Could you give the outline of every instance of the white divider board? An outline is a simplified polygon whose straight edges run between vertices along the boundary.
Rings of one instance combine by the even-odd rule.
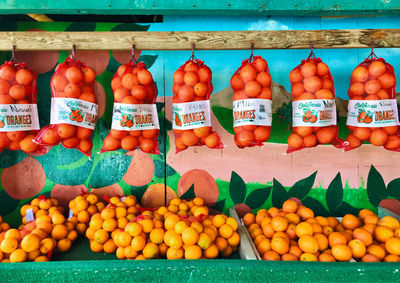
[[[250,260],[261,260],[261,258],[247,230],[243,225],[236,212],[234,208],[230,208],[229,211],[229,215],[235,219],[238,223],[238,232],[240,236],[239,254],[240,254],[241,259]]]
[[[400,215],[397,214],[387,209],[382,207],[378,207],[378,214],[379,218],[381,218],[385,216],[391,216],[395,218],[400,221]]]

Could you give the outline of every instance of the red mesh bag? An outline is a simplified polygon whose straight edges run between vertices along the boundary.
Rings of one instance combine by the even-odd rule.
[[[349,99],[347,125],[350,131],[350,133],[345,140],[349,143],[348,150],[360,147],[364,140],[376,146],[382,146],[389,150],[400,151],[400,136],[397,105],[396,98],[396,79],[393,67],[382,58],[378,58],[372,51],[369,57],[367,58],[353,70],[350,81],[350,86],[348,91]]]
[[[76,148],[84,154],[90,157],[92,148],[92,134],[97,121],[98,106],[94,90],[94,85],[96,77],[96,72],[82,62],[75,59],[73,54],[62,63],[58,65],[51,79],[51,93],[52,97],[51,106],[51,114],[50,125],[42,129],[35,138],[35,142],[41,145],[48,146],[53,146],[60,143],[67,148]]]
[[[176,153],[183,150],[190,146],[199,146],[206,145],[210,148],[223,148],[219,135],[213,130],[211,124],[211,114],[209,100],[211,94],[213,90],[212,81],[212,73],[209,67],[205,65],[203,61],[196,59],[193,56],[181,66],[173,75],[173,129],[175,136]]]
[[[110,133],[105,139],[101,152],[116,150],[121,148],[130,151],[139,148],[146,153],[159,154],[157,137],[159,133],[159,125],[156,104],[157,92],[157,88],[151,73],[147,70],[144,63],[131,59],[129,63],[119,67],[112,80],[111,85],[114,96],[114,104],[113,119]]]
[[[237,146],[241,148],[255,146],[260,146],[269,139],[270,136],[272,117],[271,105],[272,101],[271,78],[267,62],[262,57],[251,54],[250,58],[243,61],[241,65],[231,78],[231,86],[234,91],[233,98],[233,127],[235,135],[234,140]]]
[[[315,57],[312,50],[309,57],[291,71],[289,77],[291,83],[292,101],[292,112],[293,130],[288,139],[288,153],[294,151],[309,147],[314,147],[320,144],[331,144],[338,148],[344,148],[344,141],[338,138],[338,128],[336,125],[336,119],[335,92],[333,79],[328,66],[319,58]]]
[[[31,69],[27,67],[26,63],[17,63],[13,57],[10,61],[6,61],[0,68],[0,152],[6,148],[13,150],[21,150],[26,153],[40,154],[45,153],[44,148],[36,144],[33,140],[40,128],[37,107],[37,102],[36,98],[37,92],[37,85],[36,87],[37,75]]]

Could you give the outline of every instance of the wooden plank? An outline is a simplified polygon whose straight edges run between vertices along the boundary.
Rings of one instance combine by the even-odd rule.
[[[400,14],[400,8],[399,0],[384,1],[371,1],[328,0],[312,1],[286,0],[288,1],[274,0],[198,0],[149,0],[145,1],[141,0],[101,0],[93,1],[71,0],[59,0],[55,1],[43,0],[19,0],[17,1],[0,1],[0,14],[18,14],[35,13],[39,14],[43,13],[54,14],[103,14],[170,15],[215,15],[219,16],[226,15],[253,15],[294,16],[349,15],[396,15]]]
[[[234,208],[230,208],[229,211],[229,215],[234,218],[238,223],[238,232],[240,236],[240,241],[239,252],[241,259],[252,260],[262,259],[258,256],[259,257],[254,253],[257,252],[258,253],[251,244],[253,242],[250,236],[247,231],[246,227],[244,227],[241,221],[238,216],[237,212]]]
[[[69,50],[74,43],[78,49],[87,50],[130,50],[134,43],[139,50],[190,50],[195,43],[195,50],[220,50],[249,49],[253,42],[255,49],[310,49],[310,42],[314,42],[314,48],[368,48],[373,44],[375,48],[383,47],[390,48],[400,48],[400,29],[359,29],[347,30],[291,30],[269,31],[214,31],[170,32],[145,32],[141,31],[135,32],[0,32],[0,50],[11,50],[14,44],[18,50]]]

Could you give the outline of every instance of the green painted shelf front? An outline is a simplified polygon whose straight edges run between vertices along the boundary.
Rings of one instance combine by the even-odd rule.
[[[284,16],[315,16],[334,15],[338,16],[347,15],[400,15],[400,0],[384,1],[369,0],[363,1],[335,0],[306,1],[300,0],[290,0],[286,1],[276,0],[200,0],[151,0],[147,1],[139,0],[96,0],[98,1],[64,0],[53,1],[43,0],[20,0],[16,1],[0,1],[0,14],[16,14],[33,13],[56,14],[109,14],[140,15],[216,15],[220,16],[235,15],[261,15]]]

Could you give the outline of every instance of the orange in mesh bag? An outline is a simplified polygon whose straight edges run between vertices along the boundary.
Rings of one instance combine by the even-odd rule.
[[[292,112],[293,130],[288,139],[288,153],[308,147],[314,147],[320,144],[331,144],[338,148],[343,148],[345,144],[344,141],[338,138],[338,128],[336,125],[336,119],[335,92],[333,79],[328,66],[320,58],[316,58],[312,49],[309,57],[291,71],[289,77],[291,84],[291,89],[293,97],[292,102]]]
[[[400,137],[398,113],[396,98],[396,79],[393,67],[382,58],[378,58],[372,50],[370,55],[360,64],[354,69],[351,76],[350,85],[348,92],[350,98],[348,108],[347,126],[351,132],[346,139],[349,144],[347,151],[359,147],[365,140],[376,146],[382,146],[389,150],[400,151]]]
[[[84,154],[90,157],[92,148],[92,134],[97,122],[98,112],[98,107],[94,89],[94,85],[96,77],[95,71],[80,61],[76,60],[73,51],[70,57],[56,67],[56,69],[51,79],[51,92],[52,96],[51,105],[51,114],[50,125],[42,129],[35,138],[35,142],[44,146],[53,146],[60,143],[67,148],[76,148]]]
[[[206,145],[210,148],[223,148],[219,135],[213,130],[211,124],[211,115],[209,99],[213,90],[212,81],[212,73],[209,67],[205,65],[203,61],[195,58],[193,54],[173,75],[173,129],[175,136],[175,140],[176,152],[184,150],[191,146],[199,146]]]
[[[37,85],[36,87],[37,75],[31,69],[27,67],[26,63],[18,63],[13,56],[10,61],[6,61],[0,68],[0,107],[1,111],[0,118],[0,152],[6,148],[13,150],[21,150],[27,153],[41,154],[45,153],[45,149],[41,146],[37,145],[33,140],[40,128],[37,107],[37,102],[36,98],[37,92]]]
[[[120,148],[130,151],[139,148],[146,153],[159,154],[157,137],[159,133],[159,125],[156,104],[157,92],[157,88],[151,73],[147,69],[143,62],[137,62],[132,55],[131,61],[127,64],[120,66],[114,76],[111,82],[111,86],[114,94],[114,107],[111,130],[109,134],[105,139],[101,152],[116,150]]]
[[[272,119],[271,103],[272,101],[271,78],[267,62],[261,56],[254,56],[252,51],[250,58],[244,60],[239,68],[234,74],[231,79],[231,86],[234,91],[233,100],[233,127],[235,135],[234,140],[237,146],[241,148],[253,146],[260,146],[269,139]]]

